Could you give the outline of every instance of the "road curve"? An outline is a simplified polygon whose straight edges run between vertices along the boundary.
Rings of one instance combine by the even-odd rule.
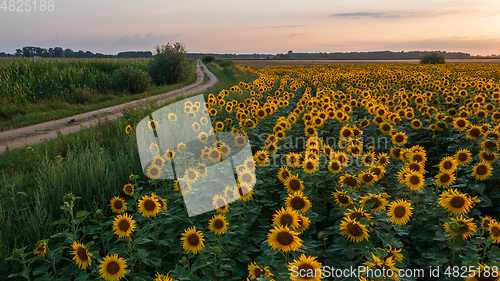
[[[95,126],[99,121],[104,119],[113,120],[123,116],[121,112],[124,108],[133,107],[139,107],[147,103],[154,102],[158,105],[163,104],[181,95],[187,95],[199,92],[200,93],[206,90],[218,82],[218,79],[205,65],[198,61],[196,66],[197,80],[193,83],[184,87],[168,92],[150,97],[125,103],[118,105],[93,111],[59,119],[16,129],[0,132],[0,153],[3,153],[8,146],[9,149],[22,147],[27,144],[31,145],[56,138],[58,130],[64,135],[77,132],[81,129],[85,127]],[[204,73],[209,77],[209,81],[203,84],[204,78]]]

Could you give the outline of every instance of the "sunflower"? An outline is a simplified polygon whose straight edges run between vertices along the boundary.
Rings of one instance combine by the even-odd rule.
[[[421,128],[422,128],[423,124],[419,119],[414,119],[411,121],[411,125],[413,129],[417,130]]]
[[[487,215],[486,216],[482,218],[481,227],[486,228],[488,228],[490,224],[490,223],[495,222],[496,222],[496,220]]]
[[[130,134],[130,133],[132,129],[131,125],[127,125],[129,126],[126,126],[125,130],[126,134]]]
[[[249,186],[253,186],[256,182],[256,177],[254,173],[252,173],[252,171],[245,167],[246,168],[239,172],[238,173],[238,178],[240,182]]]
[[[474,205],[473,200],[466,194],[459,193],[456,189],[451,189],[442,193],[439,198],[439,204],[449,212],[455,215],[462,214],[469,212]]]
[[[254,262],[251,262],[248,266],[249,274],[249,278],[252,279],[257,279],[261,277],[262,276],[273,277],[273,274],[269,271],[269,267],[265,267],[259,266]]]
[[[288,265],[289,270],[293,272],[290,275],[290,279],[294,281],[318,281],[323,278],[322,264],[320,262],[316,261],[316,257],[309,256],[308,258],[304,253],[299,258],[295,259],[291,262]]]
[[[486,151],[488,151],[492,149],[498,149],[498,142],[496,140],[488,139],[484,139],[480,144],[481,148]]]
[[[239,147],[244,147],[246,145],[247,139],[243,134],[238,133],[238,134],[235,135],[234,138],[235,145]]]
[[[439,168],[441,172],[454,172],[457,167],[457,163],[454,158],[455,157],[449,156],[445,157],[439,162]]]
[[[143,195],[141,200],[140,198],[138,202],[139,213],[140,213],[145,217],[154,217],[159,213],[160,209],[160,207],[157,201],[153,196],[145,195]]]
[[[294,230],[299,233],[303,233],[309,226],[311,222],[308,218],[302,215],[299,215],[299,221],[298,219],[299,227]]]
[[[150,130],[155,131],[156,131],[159,126],[159,123],[157,121],[150,119],[152,120],[149,120],[147,125]]]
[[[302,164],[303,171],[309,174],[313,174],[317,170],[318,166],[317,160],[313,159],[308,159],[306,158]]]
[[[180,153],[184,153],[186,149],[186,144],[185,144],[181,142],[180,141],[177,145],[177,151]]]
[[[158,155],[154,157],[152,161],[152,164],[157,166],[161,169],[164,165],[165,163],[165,159],[162,157]]]
[[[469,150],[465,149],[460,149],[462,150],[457,151],[455,155],[454,154],[455,161],[456,161],[458,165],[467,165],[472,159],[472,155]]]
[[[166,150],[163,156],[164,160],[165,159],[173,160],[173,159],[175,155],[175,152],[171,149],[167,149],[169,150]]]
[[[268,244],[270,245],[273,250],[277,249],[283,252],[295,251],[302,246],[302,240],[298,236],[299,233],[289,229],[288,227],[275,226],[267,235]]]
[[[214,196],[212,200],[212,205],[219,213],[223,214],[227,212],[229,207],[225,198],[218,194]]]
[[[278,172],[278,179],[282,182],[284,183],[286,180],[291,174],[288,168],[286,167],[281,167]]]
[[[363,207],[367,205],[372,205],[369,209],[370,211],[375,213],[380,210],[385,210],[388,203],[387,199],[385,198],[390,197],[390,196],[385,193],[381,193],[374,195],[368,192],[368,196],[361,196],[360,199],[360,203],[362,207]]]
[[[350,209],[346,209],[348,210],[342,214],[347,218],[349,218],[352,220],[360,220],[363,218],[367,220],[371,220],[373,217],[372,215],[364,210],[363,207],[358,208],[354,207],[354,210]]]
[[[215,214],[209,221],[209,230],[219,235],[223,234],[227,231],[228,227],[228,223],[226,218],[224,215],[220,214]]]
[[[227,157],[228,156],[229,156],[231,152],[231,148],[226,144],[225,143],[221,143],[219,148],[222,155]]]
[[[473,166],[472,171],[472,176],[476,176],[476,180],[485,180],[491,176],[492,174],[492,167],[490,163],[483,161],[480,162]]]
[[[238,190],[240,197],[241,200],[246,201],[253,197],[253,189],[249,185],[242,183],[238,183]]]
[[[498,153],[486,151],[487,150],[481,150],[478,155],[479,159],[485,162],[487,162],[491,164],[496,162],[499,158]]]
[[[382,269],[380,273],[381,280],[399,280],[399,276],[398,275],[399,269],[398,269],[394,266],[395,262],[392,257],[384,258],[382,259],[378,257],[373,253],[372,254],[372,260],[369,260],[363,264],[367,267],[366,271],[369,272],[373,270],[378,270]],[[370,276],[370,273],[366,274]],[[371,275],[377,275],[372,273]],[[390,274],[388,273],[391,272]]]
[[[314,126],[306,126],[304,130],[304,132],[305,136],[309,137],[314,136],[317,134],[316,130]]]
[[[408,140],[408,136],[403,132],[396,132],[396,133],[392,135],[392,142],[394,145],[401,146],[405,144],[406,144],[407,140]]]
[[[406,200],[399,199],[399,200],[392,202],[389,206],[388,216],[390,217],[393,224],[401,225],[405,225],[410,219],[412,215],[412,211],[411,203],[406,201]]]
[[[129,184],[124,185],[123,188],[123,192],[127,195],[132,196],[134,193],[134,187],[133,185],[129,183]]]
[[[160,152],[160,150],[158,144],[154,143],[151,143],[149,147],[150,152],[154,155],[158,155]]]
[[[404,167],[412,171],[415,171],[423,174],[425,171],[425,165],[423,163],[415,162],[407,162]]]
[[[205,143],[208,139],[208,134],[204,132],[200,132],[198,136],[198,140],[203,143]]]
[[[342,166],[339,161],[338,162],[335,158],[331,158],[331,159],[328,164],[328,170],[334,174],[338,174],[342,169]]]
[[[287,186],[288,192],[288,193],[292,194],[302,191],[304,188],[303,181],[301,181],[298,177],[298,175],[295,175],[291,174],[287,179],[285,183],[286,188]]]
[[[477,224],[473,223],[473,218],[467,219],[465,219],[461,214],[459,218],[451,218],[451,222],[448,222],[444,224],[445,231],[449,232],[453,238],[458,235],[461,235],[462,239],[466,239],[469,237],[473,236],[473,232],[476,232],[476,225]],[[460,232],[461,234],[458,233]]]
[[[445,188],[454,183],[454,182],[456,178],[453,172],[450,172],[444,171],[435,176],[435,182],[437,186]]]
[[[489,225],[490,238],[495,242],[493,243],[500,243],[500,223],[497,221],[492,221]]]
[[[177,118],[176,114],[172,113],[169,113],[167,116],[168,120],[172,122],[174,122],[178,119]]]
[[[390,159],[388,155],[385,153],[379,153],[376,158],[377,159],[376,164],[384,166],[390,163]]]
[[[370,152],[367,152],[367,153],[363,155],[361,161],[364,166],[369,167],[373,165],[375,161],[375,157],[374,153]]]
[[[294,152],[290,153],[286,156],[286,162],[289,167],[299,167],[300,165],[300,155],[297,153],[292,153]]]
[[[335,201],[340,207],[345,208],[353,204],[353,199],[347,193],[347,191],[340,191],[336,190],[335,192],[332,192],[332,194],[335,198]]]
[[[220,161],[221,157],[221,153],[217,146],[209,148],[208,154],[207,154],[211,162],[216,163]]]
[[[195,183],[199,177],[199,176],[198,172],[196,168],[191,167],[187,169],[186,169],[184,174],[184,178],[186,182],[191,183]]]
[[[197,231],[195,226],[192,227],[187,229],[186,228],[181,238],[183,249],[188,252],[191,251],[195,254],[202,251],[204,247],[204,240],[205,240],[201,231]]]
[[[415,171],[411,171],[405,176],[405,180],[404,182],[406,186],[415,191],[421,189],[424,185],[424,178],[423,174]]]
[[[377,178],[376,177],[373,172],[369,171],[362,171],[358,176],[360,182],[366,185],[370,185],[374,183]]]
[[[282,207],[281,209],[276,212],[277,213],[273,215],[273,222],[275,225],[290,228],[296,229],[299,225],[298,226],[299,213],[290,207],[287,207],[286,209]]]
[[[471,127],[467,132],[467,137],[470,139],[475,140],[480,136],[483,134],[483,133],[480,126],[475,125],[471,125]]]
[[[340,175],[339,181],[340,187],[346,186],[346,185],[354,189],[358,189],[359,188],[359,184],[358,179],[353,175],[348,174],[350,173],[345,173],[345,175],[341,176]]]
[[[266,165],[268,161],[269,157],[268,158],[268,153],[266,151],[258,150],[254,156],[254,158],[255,162],[261,165]]]
[[[118,254],[114,254],[112,255],[107,255],[100,263],[99,267],[100,267],[99,271],[101,275],[101,278],[103,278],[107,281],[117,281],[125,277],[126,272],[125,268],[127,268],[126,261],[122,258],[118,258]]]
[[[154,275],[157,277],[153,280],[156,281],[176,281],[173,278],[169,277],[170,272],[165,275],[161,274],[158,272]]]
[[[368,240],[369,236],[370,236],[366,226],[360,223],[356,220],[352,220],[351,218],[347,217],[341,222],[339,230],[343,230],[342,231],[341,235],[347,238],[352,242],[360,242],[364,240]]]
[[[157,179],[161,177],[162,172],[160,167],[156,165],[153,164],[149,166],[146,172],[146,174],[149,178],[153,179]]]
[[[125,238],[130,236],[134,230],[136,221],[131,218],[133,217],[127,214],[122,214],[124,215],[118,215],[115,219],[113,223],[113,229],[115,232],[115,234],[122,238]]]
[[[397,160],[400,160],[401,158],[401,148],[393,147],[390,149],[390,153],[393,158]]]
[[[489,266],[485,264],[478,263],[478,266],[472,267],[477,269],[469,271],[467,277],[464,277],[465,281],[476,281],[487,280],[496,281],[500,280],[500,272],[497,266]],[[485,276],[488,275],[488,277]]]
[[[119,214],[125,212],[125,211],[127,208],[125,201],[126,200],[120,197],[113,197],[110,201],[110,206],[112,211],[115,213]]]
[[[427,156],[425,150],[421,151],[415,152],[410,153],[408,161],[409,160],[410,162],[414,162],[425,163],[427,160]]]
[[[310,209],[312,205],[310,201],[306,195],[305,197],[302,192],[298,192],[294,194],[290,194],[285,200],[286,206],[301,213],[305,213]]]
[[[466,130],[469,126],[470,122],[467,119],[460,117],[453,120],[453,124],[454,128],[460,131],[462,131]]]
[[[44,241],[40,242],[39,242],[36,247],[33,251],[33,254],[38,255],[45,255],[47,251],[47,243]]]

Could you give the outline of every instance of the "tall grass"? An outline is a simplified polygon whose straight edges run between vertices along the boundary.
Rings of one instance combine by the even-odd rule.
[[[51,100],[55,98],[64,99],[68,99],[69,95],[74,94],[74,89],[85,88],[104,92],[108,90],[109,86],[108,81],[114,71],[124,66],[131,66],[135,68],[147,71],[149,59],[45,59],[13,58],[2,58],[0,61],[0,104],[20,104],[33,103],[42,100]]]

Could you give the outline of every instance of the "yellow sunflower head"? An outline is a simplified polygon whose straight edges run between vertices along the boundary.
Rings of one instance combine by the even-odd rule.
[[[183,249],[188,252],[191,251],[195,254],[202,251],[204,248],[204,240],[205,240],[201,231],[197,231],[195,226],[194,228],[194,225],[192,228],[186,229],[181,238]]]

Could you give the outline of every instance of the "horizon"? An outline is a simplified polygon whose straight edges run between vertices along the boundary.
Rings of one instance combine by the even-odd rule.
[[[387,50],[392,52],[431,51],[461,52],[484,56],[500,54],[500,31],[496,28],[500,23],[500,3],[492,0],[478,0],[472,4],[465,0],[417,1],[407,1],[403,3],[392,0],[377,1],[361,0],[355,3],[344,1],[331,2],[326,0],[317,0],[306,4],[301,2],[278,0],[272,2],[257,0],[248,5],[228,0],[209,2],[194,0],[189,2],[174,0],[167,4],[149,0],[140,3],[129,0],[110,0],[104,3],[93,0],[83,2],[70,2],[48,1],[52,3],[53,11],[29,11],[18,12],[0,9],[2,26],[10,26],[0,30],[0,52],[12,53],[25,46],[35,46],[45,48],[60,47],[106,54],[115,54],[128,51],[153,51],[155,45],[182,41],[189,53],[244,54],[280,54],[292,49],[294,53],[374,52]]]

